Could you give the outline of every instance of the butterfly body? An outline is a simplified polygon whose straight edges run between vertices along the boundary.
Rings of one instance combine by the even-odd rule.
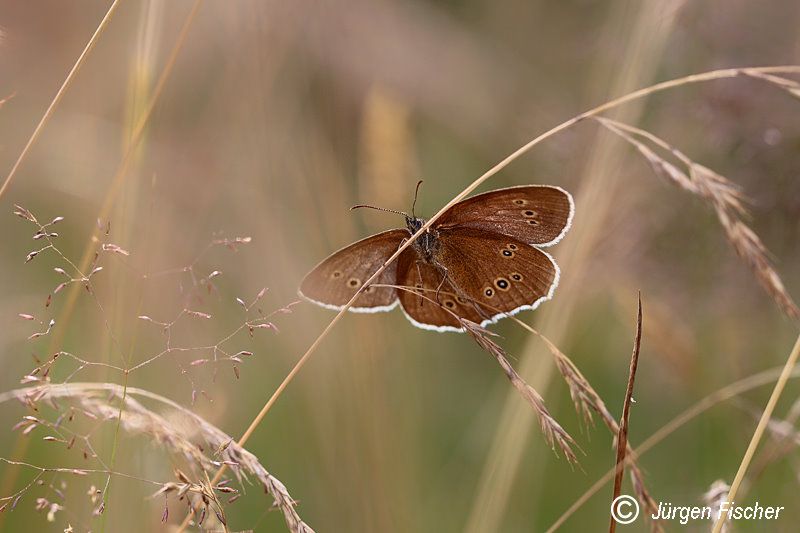
[[[457,316],[484,325],[525,309],[533,309],[551,297],[558,283],[560,272],[552,257],[539,248],[557,243],[570,227],[574,209],[572,198],[566,191],[557,187],[536,185],[507,188],[481,194],[458,203],[446,211],[389,265],[373,283],[359,294],[350,310],[357,312],[387,311],[399,304],[415,326],[440,331],[463,331]],[[308,274],[301,284],[299,292],[302,297],[328,308],[341,309],[401,245],[424,226],[426,220],[405,214],[406,228],[386,231],[359,241],[331,255]]]
[[[430,264],[434,264],[434,257],[439,248],[438,231],[429,228],[412,243],[412,247],[421,259]],[[426,221],[425,219],[406,216],[406,223],[410,238],[413,235],[423,227]]]

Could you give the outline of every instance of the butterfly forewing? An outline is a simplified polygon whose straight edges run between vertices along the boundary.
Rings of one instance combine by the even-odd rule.
[[[467,199],[454,205],[434,224],[434,229],[459,228],[469,228],[499,233],[515,237],[525,243],[543,246],[555,245],[569,228],[574,210],[573,201],[571,195],[559,187],[549,186],[520,186],[491,191]]]
[[[411,249],[407,249],[398,257],[397,276],[397,285],[405,288],[398,290],[399,301],[406,315],[418,327],[442,331],[451,330],[460,330],[461,326],[453,314],[480,324],[486,317],[469,299],[455,288],[446,280],[440,285],[443,276],[434,266],[418,260],[417,254]]]
[[[340,309],[355,295],[357,291],[367,280],[399,247],[403,239],[408,237],[408,231],[397,229],[377,234],[357,242],[331,255],[311,271],[301,283],[299,292],[302,297],[329,308]],[[371,312],[390,310],[398,302],[395,288],[370,286],[357,298],[350,310],[354,311]],[[396,281],[396,271],[397,261],[387,267],[373,284],[395,285]]]
[[[500,317],[526,309],[532,309],[551,297],[559,279],[559,270],[552,258],[546,253],[515,238],[499,234],[471,229],[455,228],[440,233],[441,248],[436,259],[446,266],[448,280],[474,301],[483,314],[482,320],[477,321],[484,325]]]

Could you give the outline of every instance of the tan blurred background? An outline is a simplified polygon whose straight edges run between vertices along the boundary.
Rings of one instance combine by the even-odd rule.
[[[203,2],[145,128],[121,173],[119,167],[194,2],[123,1],[0,201],[0,392],[12,389],[42,359],[60,350],[116,365],[141,362],[163,348],[164,338],[136,315],[169,321],[185,306],[212,314],[214,319],[175,330],[175,342],[186,347],[214,344],[243,322],[235,297],[250,301],[262,287],[270,287],[261,305],[266,312],[291,303],[302,275],[326,255],[363,235],[402,224],[398,216],[347,208],[362,202],[409,210],[416,180],[425,179],[416,211],[428,216],[495,163],[538,133],[601,102],[659,81],[716,68],[800,63],[800,4],[793,1],[479,1]],[[526,405],[490,358],[465,336],[417,330],[395,313],[346,316],[270,412],[247,445],[300,501],[298,513],[318,531],[543,531],[613,464],[612,438],[603,426],[584,430],[542,344],[511,322],[493,327],[518,366],[585,452],[575,470],[549,451]],[[523,315],[572,358],[617,415],[627,378],[637,288],[643,292],[645,332],[629,438],[636,445],[689,405],[726,384],[784,362],[798,328],[782,315],[728,246],[712,212],[695,199],[659,180],[631,147],[587,121],[551,139],[491,179],[483,188],[545,182],[572,190],[579,202],[573,230],[554,251],[562,266],[562,284],[553,302]],[[800,295],[800,101],[758,80],[732,79],[679,88],[621,108],[615,117],[647,129],[740,185],[751,198],[752,225],[768,246],[791,295]],[[61,83],[105,13],[110,2],[6,2],[0,5],[0,98],[14,95],[0,109],[0,178],[4,179]],[[197,413],[237,437],[333,314],[305,303],[274,319],[281,332],[238,336],[231,346],[254,352],[237,379],[230,367],[188,366],[195,354],[167,355],[129,376],[129,383],[190,405],[193,387],[208,392],[195,402]],[[707,412],[641,458],[655,499],[695,505],[716,478],[731,481],[768,392],[762,388]],[[92,517],[88,487],[106,482],[101,475],[68,480],[64,508],[51,524],[33,505],[46,488],[32,488],[13,511],[0,514],[1,530],[141,531],[161,528],[162,499],[148,499],[152,485],[114,477],[104,518]],[[106,204],[112,241],[132,254],[107,258],[95,282],[103,313],[84,290],[65,321],[66,290],[44,308],[63,261],[48,253],[25,265],[33,227],[11,213],[19,203],[47,221],[60,214],[59,243],[68,258],[79,261]],[[15,403],[0,408],[0,456],[44,466],[98,467],[79,452],[9,430],[27,411]],[[765,466],[745,498],[788,507],[776,530],[791,531],[799,519],[797,450]],[[118,438],[116,469],[147,479],[172,480],[170,456],[144,438]],[[284,531],[286,526],[257,486],[228,509],[231,530]],[[198,278],[218,269],[217,291],[192,296],[187,272],[142,279],[142,274],[187,266],[217,237],[252,236],[236,253],[215,246],[193,265]],[[609,485],[566,522],[565,532],[607,528]],[[89,367],[73,377],[75,362],[59,361],[49,376],[55,381],[123,380],[115,371]],[[0,497],[15,493],[33,477],[32,470],[0,464]],[[51,335],[27,342],[39,325],[17,318],[19,312],[58,320]],[[100,460],[109,461],[114,428],[102,427],[91,436]],[[776,412],[785,417],[799,390],[792,382]],[[173,500],[169,522],[178,523],[185,509]],[[736,530],[757,531],[758,523],[739,524]],[[646,530],[641,520],[626,530]]]

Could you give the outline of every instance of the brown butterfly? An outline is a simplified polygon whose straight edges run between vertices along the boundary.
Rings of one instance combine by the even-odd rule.
[[[355,301],[350,310],[356,312],[390,311],[399,303],[408,319],[417,327],[439,331],[464,331],[454,314],[484,326],[525,309],[534,309],[541,303],[551,298],[559,280],[560,271],[552,257],[540,248],[556,244],[569,230],[574,212],[574,201],[567,191],[555,186],[529,185],[489,191],[454,204],[424,233],[417,238]],[[353,297],[364,282],[412,235],[424,225],[425,220],[415,216],[412,206],[412,214],[384,209],[404,216],[407,228],[385,231],[352,244],[331,255],[314,268],[302,281],[299,291],[301,297],[329,309],[340,310]]]

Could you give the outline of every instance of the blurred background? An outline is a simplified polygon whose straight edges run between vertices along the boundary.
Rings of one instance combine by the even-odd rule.
[[[159,327],[135,318],[140,314],[168,323],[185,307],[212,315],[212,319],[183,319],[170,334],[173,346],[212,347],[244,323],[237,297],[249,303],[264,286],[270,288],[259,304],[265,314],[291,303],[302,275],[328,254],[361,237],[403,223],[396,215],[348,208],[359,202],[409,210],[416,181],[424,178],[416,213],[432,214],[487,169],[537,134],[593,106],[654,82],[719,68],[800,63],[800,4],[793,1],[487,1],[203,2],[194,15],[191,0],[122,1],[0,201],[0,392],[18,388],[21,377],[58,351],[121,367],[139,364],[163,350],[166,340]],[[297,511],[318,532],[544,531],[614,463],[612,437],[602,424],[584,428],[542,342],[508,320],[492,327],[518,368],[581,447],[580,468],[572,468],[546,446],[531,411],[491,358],[466,336],[416,330],[398,312],[345,316],[281,397],[246,445],[300,502]],[[732,382],[784,363],[797,332],[732,251],[711,209],[659,179],[633,148],[588,120],[552,138],[489,180],[481,190],[528,183],[559,184],[578,200],[574,228],[553,251],[561,266],[562,282],[553,301],[521,315],[569,355],[618,417],[624,394],[635,322],[636,290],[642,290],[645,329],[629,435],[634,446],[707,395]],[[800,101],[760,80],[737,78],[678,88],[623,106],[611,116],[646,129],[740,185],[750,198],[750,224],[766,243],[791,295],[800,295]],[[230,364],[190,365],[209,350],[166,354],[128,375],[128,384],[170,397],[193,410],[237,438],[334,313],[303,302],[272,319],[279,330],[240,331],[225,347],[253,352],[235,375]],[[4,179],[65,77],[108,9],[108,1],[4,2],[0,7],[0,98],[10,97],[0,109],[0,178]],[[655,499],[698,506],[714,480],[731,481],[771,388],[767,385],[710,409],[640,458]],[[172,499],[168,524],[162,524],[163,498],[148,498],[158,487],[134,479],[112,478],[103,516],[93,516],[92,486],[104,488],[105,475],[79,477],[48,473],[0,518],[1,530],[143,531],[174,528],[186,509]],[[43,441],[45,428],[24,436],[10,428],[30,411],[15,401],[0,407],[0,456],[44,467],[102,468],[101,463],[140,478],[170,482],[175,459],[145,436],[114,435],[114,424],[81,421],[97,458],[83,458],[87,448]],[[66,257],[78,264],[97,235],[131,253],[103,255],[93,297],[77,284],[47,298],[64,278],[52,268],[68,266],[55,253],[44,253],[25,265],[35,227],[12,214],[13,204],[23,205],[44,221],[60,215],[58,244]],[[791,532],[798,519],[798,451],[791,447],[784,454],[763,455],[740,500],[788,507],[770,530]],[[285,531],[284,521],[258,486],[227,509],[230,530]],[[590,531],[608,527],[609,484],[566,521],[563,531]],[[49,371],[51,380],[124,382],[122,372],[61,358]],[[33,469],[0,463],[0,497],[15,494],[35,477]],[[775,413],[788,417],[800,389],[791,381]],[[52,522],[34,508],[38,496],[61,505]],[[207,245],[217,238],[252,237],[235,250]],[[47,336],[25,340],[52,317],[57,323]],[[735,531],[763,531],[763,524],[738,522]],[[155,106],[143,130],[136,131],[155,95]],[[156,85],[166,66],[170,70],[160,93]],[[188,18],[190,23],[179,50],[173,52]],[[217,269],[212,290],[201,280]],[[641,518],[626,530],[648,530]]]

